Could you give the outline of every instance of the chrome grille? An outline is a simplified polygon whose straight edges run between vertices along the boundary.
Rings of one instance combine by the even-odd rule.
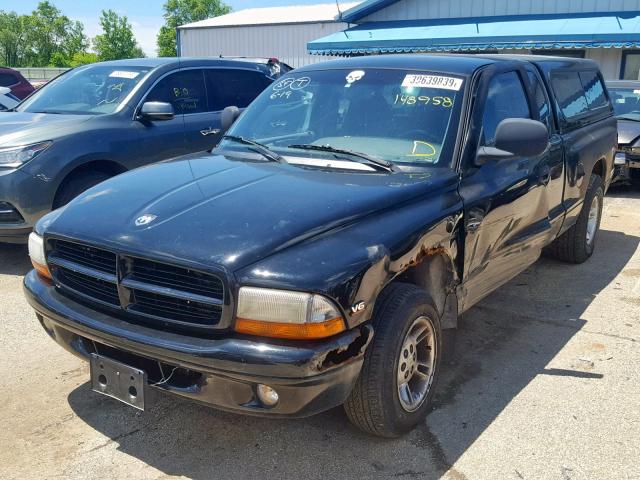
[[[59,240],[50,240],[51,249],[49,256],[49,260],[53,262],[57,260],[67,261],[78,265],[110,274],[116,275],[116,257],[115,253],[110,252],[85,245]]]
[[[110,282],[67,268],[57,268],[58,277],[62,283],[75,292],[87,297],[96,299],[114,306],[120,306],[117,287],[115,283]]]
[[[198,330],[220,328],[224,299],[224,286],[220,278],[214,275],[191,269],[110,251],[92,246],[60,239],[47,239],[47,257],[57,288],[62,292],[97,304],[115,308],[127,319],[137,319],[149,324],[165,328],[168,324],[183,328],[190,327]]]

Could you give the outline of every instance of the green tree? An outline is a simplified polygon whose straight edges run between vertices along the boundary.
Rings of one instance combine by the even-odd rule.
[[[162,26],[157,37],[158,55],[161,57],[169,57],[177,55],[176,42],[176,28],[182,25],[229,13],[231,8],[220,0],[167,0],[163,7],[164,11],[165,25]]]
[[[79,52],[74,54],[69,63],[69,66],[74,68],[79,66],[97,62],[100,60],[97,54],[89,52]]]
[[[12,66],[16,67],[23,66],[25,51],[25,42],[26,30],[24,26],[24,16],[20,16],[14,12],[10,12],[0,11],[0,65]]]
[[[5,65],[18,67],[25,66],[68,66],[71,58],[77,53],[85,51],[88,46],[88,40],[84,33],[83,23],[72,21],[48,1],[44,1],[39,3],[36,9],[30,15],[18,15],[14,12],[5,12],[0,10],[0,62]]]
[[[104,61],[122,59],[145,57],[144,53],[137,43],[132,30],[132,27],[126,16],[119,16],[114,10],[102,10],[100,21],[103,33],[95,37],[93,41],[94,49],[100,61]]]
[[[86,50],[89,42],[84,34],[84,29],[82,23],[72,21],[47,0],[39,3],[31,15],[25,17],[24,24],[27,49],[26,60],[30,66],[47,66],[51,65],[66,66],[75,53]]]

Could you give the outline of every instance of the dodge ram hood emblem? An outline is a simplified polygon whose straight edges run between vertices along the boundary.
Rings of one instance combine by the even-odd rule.
[[[135,220],[135,225],[138,226],[144,226],[149,224],[154,221],[157,217],[156,215],[150,214],[146,214],[139,217]]]

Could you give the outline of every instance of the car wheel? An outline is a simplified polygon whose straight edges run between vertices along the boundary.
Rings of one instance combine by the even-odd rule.
[[[74,175],[65,181],[56,194],[53,205],[53,209],[59,208],[65,205],[82,193],[92,187],[110,178],[113,176],[105,172],[95,171],[90,171]]]
[[[592,175],[589,184],[582,209],[575,224],[551,244],[545,252],[552,257],[564,261],[578,264],[586,261],[594,253],[597,235],[600,225],[602,213],[604,193],[602,179],[597,175]]]
[[[384,437],[397,437],[409,431],[424,420],[428,412],[438,374],[442,347],[442,338],[439,317],[429,296],[422,290],[412,285],[397,283],[389,286],[381,294],[376,304],[373,317],[374,337],[367,351],[361,372],[354,388],[344,406],[347,416],[353,424],[367,433]]]

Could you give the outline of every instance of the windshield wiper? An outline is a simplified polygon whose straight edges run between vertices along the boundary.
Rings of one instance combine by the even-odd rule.
[[[308,150],[327,152],[355,157],[365,160],[365,162],[361,162],[379,170],[390,172],[396,171],[393,163],[388,161],[377,158],[364,153],[346,149],[337,148],[330,145],[299,144],[288,145],[288,148]]]
[[[247,139],[241,136],[229,135],[224,135],[222,139],[226,139],[252,147],[250,150],[254,151],[260,154],[264,157],[271,161],[282,163],[287,163],[283,157],[266,146],[260,143],[253,140]]]

